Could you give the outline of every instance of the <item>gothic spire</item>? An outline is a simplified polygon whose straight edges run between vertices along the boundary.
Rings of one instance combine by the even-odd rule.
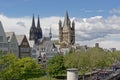
[[[65,19],[64,20],[64,24],[68,25],[70,20],[68,15],[68,11],[66,11]]]
[[[49,37],[52,38],[51,26],[50,28]]]
[[[66,14],[65,19],[68,20],[69,19],[68,12],[66,9]]]
[[[42,30],[40,26],[40,23],[39,16],[38,14],[38,18],[37,27],[37,39],[43,38],[42,37]]]
[[[40,24],[39,15],[38,16],[37,28],[40,28]]]
[[[68,11],[66,11],[66,15],[65,15],[63,27],[65,27],[62,29],[66,29],[64,30],[69,29],[67,28],[71,26],[70,25],[71,22],[68,15]]]
[[[35,27],[35,24],[34,15],[33,13],[32,25],[32,27]]]

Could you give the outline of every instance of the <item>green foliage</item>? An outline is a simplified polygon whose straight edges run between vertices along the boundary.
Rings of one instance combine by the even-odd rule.
[[[48,75],[49,73],[49,75],[54,77],[58,75],[59,74],[65,73],[64,72],[64,70],[66,70],[64,66],[64,57],[61,55],[55,55],[54,57],[50,59],[47,63],[47,67],[46,71]]]
[[[94,69],[103,69],[111,67],[114,62],[120,61],[120,51],[112,52],[102,50],[104,49],[98,48],[90,48],[85,51],[80,51],[79,49],[79,52],[75,53],[75,51],[71,50],[70,53],[66,54],[65,56],[61,55],[56,55],[47,62],[47,64],[46,73],[50,75],[51,76],[49,77],[41,77],[43,73],[43,69],[42,71],[40,68],[41,65],[36,63],[36,61],[28,57],[26,58],[19,59],[17,58],[12,54],[3,55],[3,53],[4,52],[0,51],[0,80],[13,80],[11,79],[19,80],[26,79],[24,80],[31,79],[42,80],[52,80],[54,79],[50,77],[55,77],[59,75],[65,74],[67,68],[78,68],[80,74],[83,75],[88,72],[90,72]],[[39,77],[41,78],[38,78]]]
[[[18,66],[20,67],[21,71],[21,76],[20,77],[24,79],[25,77],[25,79],[35,77],[40,77],[41,74],[43,73],[40,71],[40,65],[36,64],[36,62],[30,58],[28,57],[26,58],[19,59],[19,60],[18,64],[19,62]],[[38,75],[39,75],[39,76],[38,76]]]
[[[78,61],[79,57],[78,54],[72,53],[71,52],[65,56],[65,67],[68,68],[77,68]]]
[[[49,76],[43,76],[39,78],[32,78],[27,80],[58,80]]]
[[[0,79],[4,80],[8,80],[17,79],[17,80],[26,79],[34,77],[39,77],[43,74],[42,73],[40,69],[40,65],[37,64],[35,60],[33,60],[30,58],[24,58],[20,59],[16,58],[13,54],[2,55],[2,52],[0,52]]]
[[[65,55],[65,67],[68,68],[78,68],[80,74],[85,74],[86,72],[90,72],[94,69],[103,69],[111,67],[114,62],[119,61],[120,61],[120,51],[114,52],[104,51],[103,49],[99,48],[90,48],[85,51],[80,51],[76,53],[72,53]]]

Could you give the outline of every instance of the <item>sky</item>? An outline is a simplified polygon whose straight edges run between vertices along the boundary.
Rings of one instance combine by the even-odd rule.
[[[107,48],[116,48],[120,50],[120,0],[0,0],[0,21],[2,22],[5,32],[14,32],[17,34],[26,34],[28,38],[29,36],[29,30],[31,26],[32,19],[33,13],[35,16],[35,20],[37,23],[37,18],[39,14],[40,19],[41,27],[43,31],[44,36],[48,36],[49,30],[51,26],[52,30],[53,36],[54,39],[58,39],[58,21],[60,20],[64,21],[64,17],[67,9],[71,21],[75,20],[75,28],[76,32],[75,33],[76,39],[76,43],[78,43],[81,45],[95,46],[94,45],[95,43],[99,43],[100,45],[100,47]]]

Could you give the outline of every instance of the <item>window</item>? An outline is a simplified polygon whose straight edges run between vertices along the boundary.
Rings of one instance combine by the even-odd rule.
[[[0,42],[3,42],[3,36],[0,36]]]
[[[3,46],[2,44],[4,43],[0,43],[0,47],[4,47]]]
[[[0,48],[8,48],[8,44],[6,43],[0,43]]]
[[[28,45],[27,42],[23,42],[23,45]]]
[[[42,62],[41,61],[41,57],[39,55],[38,59],[38,63]]]
[[[8,47],[8,44],[6,43],[4,43],[4,47]]]
[[[19,51],[24,52],[29,52],[30,49],[27,47],[23,47],[19,49],[21,50]]]

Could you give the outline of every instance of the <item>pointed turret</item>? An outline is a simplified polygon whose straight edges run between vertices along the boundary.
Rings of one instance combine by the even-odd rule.
[[[52,37],[51,26],[50,29],[49,36],[51,40]]]
[[[62,22],[63,21],[59,20],[59,25],[60,29],[62,26]]]
[[[29,40],[35,40],[36,36],[35,36],[37,31],[36,30],[35,22],[34,18],[34,14],[33,13],[32,23],[29,34]]]
[[[64,26],[69,25],[70,25],[71,22],[68,15],[68,11],[66,11],[66,13],[64,21]]]
[[[34,15],[33,13],[32,25],[32,27],[35,27],[35,24]]]
[[[40,28],[40,24],[39,15],[38,16],[37,28]]]
[[[38,18],[37,27],[37,39],[41,39],[42,37],[42,30],[40,26],[40,23],[39,16],[38,14]]]
[[[75,24],[74,19],[72,22],[72,30],[74,30]]]

